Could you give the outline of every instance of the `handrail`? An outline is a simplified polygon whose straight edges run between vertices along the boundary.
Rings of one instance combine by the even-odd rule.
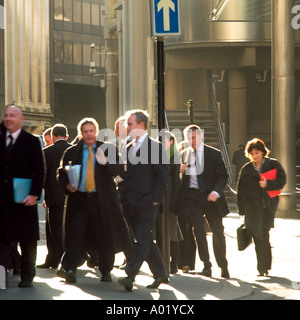
[[[211,101],[210,105],[213,112],[214,117],[217,128],[217,129],[219,140],[221,151],[223,155],[226,168],[227,168],[228,174],[229,185],[232,190],[231,186],[233,185],[233,176],[231,164],[228,151],[226,145],[225,139],[222,128],[220,118],[218,113],[216,100],[215,93],[215,80],[213,79],[208,80],[211,84],[210,91]]]

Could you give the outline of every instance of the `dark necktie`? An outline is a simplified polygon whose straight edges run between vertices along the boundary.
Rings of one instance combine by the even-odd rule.
[[[7,137],[11,140],[10,141],[6,148],[6,152],[9,153],[10,153],[11,149],[12,151],[13,143],[13,136],[11,134]]]
[[[205,192],[206,190],[206,186],[203,178],[202,171],[199,175],[200,169],[200,163],[199,158],[196,150],[195,153],[195,157],[196,169],[197,177],[198,187],[201,192]],[[204,159],[203,160],[204,162]]]

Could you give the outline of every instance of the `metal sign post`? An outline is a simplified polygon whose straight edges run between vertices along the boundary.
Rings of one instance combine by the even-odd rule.
[[[157,80],[158,86],[157,90],[158,102],[158,129],[161,130],[165,128],[165,92],[164,77],[165,73],[164,66],[164,36],[177,36],[181,35],[181,30],[179,8],[180,3],[179,0],[150,0],[152,31],[152,36],[156,37],[157,63]],[[170,238],[168,218],[168,196],[166,191],[163,203],[163,213],[159,223],[161,236],[161,246],[163,258],[168,272],[169,274],[170,266]]]

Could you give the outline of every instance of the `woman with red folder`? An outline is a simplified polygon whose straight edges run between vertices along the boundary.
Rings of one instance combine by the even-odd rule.
[[[247,231],[252,237],[254,241],[257,259],[257,268],[260,276],[265,276],[271,268],[272,255],[271,252],[271,246],[269,240],[269,229],[274,227],[274,219],[278,205],[280,191],[286,183],[286,175],[284,170],[278,160],[267,157],[270,152],[266,147],[264,142],[258,138],[248,141],[245,150],[245,155],[251,161],[244,165],[240,172],[237,188],[237,202],[240,215],[245,215],[245,222]]]

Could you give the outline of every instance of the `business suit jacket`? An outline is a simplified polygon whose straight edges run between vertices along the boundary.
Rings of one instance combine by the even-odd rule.
[[[37,241],[39,238],[39,229],[37,205],[27,207],[22,204],[18,204],[14,203],[13,194],[13,178],[28,178],[32,179],[32,185],[30,194],[40,197],[43,186],[44,178],[44,159],[39,139],[22,129],[19,136],[15,142],[9,155],[6,154],[6,137],[4,133],[0,137],[0,191],[0,240],[10,242],[28,241],[26,242]]]
[[[215,203],[211,202],[212,214],[216,214],[221,217],[226,216],[229,212],[229,210],[226,199],[224,195],[224,189],[226,185],[228,177],[227,171],[220,151],[208,145],[204,145],[204,169],[202,175],[204,181],[206,186],[207,195],[213,191],[219,192],[220,197]],[[175,212],[179,215],[184,215],[186,211],[186,198],[189,187],[190,177],[189,175],[183,174],[181,184],[178,190],[177,196],[175,202]],[[190,163],[191,155],[193,150],[190,146],[182,152],[183,163]]]
[[[109,151],[113,158],[115,154],[115,163],[104,165],[106,166],[100,165],[96,160],[95,167],[95,178],[97,198],[99,207],[99,219],[103,227],[104,234],[103,234],[108,252],[118,253],[119,252],[129,250],[132,246],[129,230],[123,215],[120,201],[113,178],[114,176],[121,175],[124,169],[123,164],[119,164],[119,157],[115,146],[109,143],[97,141],[97,147],[107,147],[105,154],[107,156]],[[68,222],[72,217],[74,211],[77,210],[78,192],[71,193],[66,190],[66,187],[69,182],[63,170],[59,170],[59,179],[60,183],[68,197],[66,216],[66,233],[68,233]],[[73,165],[82,165],[83,141],[81,140],[78,144],[67,149],[65,152],[61,162],[61,167],[65,167],[71,161]],[[91,245],[95,248],[95,243]]]
[[[47,168],[44,188],[45,190],[45,200],[47,206],[57,206],[64,205],[65,199],[65,195],[62,189],[57,180],[57,170],[59,167],[61,159],[65,150],[73,145],[64,140],[57,140],[54,144],[44,148],[45,159],[46,163],[46,168]]]
[[[129,211],[148,209],[154,203],[152,202],[161,203],[168,179],[168,171],[166,166],[163,162],[164,153],[163,153],[161,144],[148,136],[141,145],[136,155],[138,160],[136,164],[131,163],[130,158],[130,153],[134,143],[132,142],[126,146],[127,150],[127,170],[124,176],[124,185],[126,204]]]

